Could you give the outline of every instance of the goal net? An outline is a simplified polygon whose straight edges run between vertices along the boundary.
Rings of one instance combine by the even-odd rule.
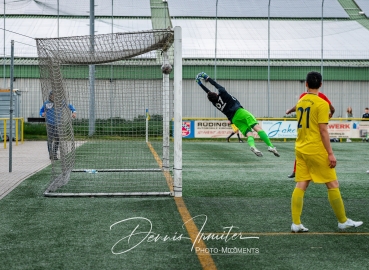
[[[181,105],[176,106],[174,100],[180,101],[182,68],[180,60],[176,60],[174,55],[182,55],[175,48],[175,37],[180,31],[176,30],[154,30],[130,33],[117,33],[100,35],[45,39],[37,39],[41,85],[47,129],[49,154],[52,164],[51,182],[44,194],[48,196],[92,196],[167,195],[182,196],[181,165],[181,139],[178,135],[181,131]],[[177,134],[172,141],[173,130]],[[171,73],[173,65],[178,67]]]

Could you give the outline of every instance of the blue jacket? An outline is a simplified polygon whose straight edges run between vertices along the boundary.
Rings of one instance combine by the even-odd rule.
[[[40,117],[42,117],[42,115],[45,111],[46,113],[46,120],[47,124],[52,125],[56,125],[55,112],[54,103],[48,100],[46,101],[45,101],[39,112]],[[77,112],[73,106],[74,105],[69,104],[68,107],[71,111],[73,113]]]

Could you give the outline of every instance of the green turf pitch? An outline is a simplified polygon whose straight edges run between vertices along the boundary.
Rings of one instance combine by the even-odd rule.
[[[280,159],[267,152],[263,143],[257,141],[257,147],[264,153],[264,157],[258,158],[248,149],[247,144],[219,142],[183,141],[183,199],[202,236],[207,247],[212,249],[211,257],[218,269],[363,269],[368,266],[369,215],[369,175],[365,172],[369,169],[368,144],[360,143],[332,143],[337,160],[337,173],[348,217],[365,222],[363,226],[344,233],[339,233],[333,212],[330,207],[325,186],[312,184],[306,193],[302,221],[311,231],[305,234],[293,234],[289,232],[291,223],[290,210],[290,199],[294,186],[294,181],[286,177],[292,171],[294,158],[293,143],[274,143],[281,155]],[[47,198],[42,195],[49,182],[50,167],[25,180],[13,191],[0,201],[0,256],[1,260],[0,269],[203,269],[183,226],[183,222],[173,199],[169,197],[131,198]],[[125,253],[120,253],[139,242],[152,225],[152,241],[145,240],[135,248]],[[215,238],[230,229],[236,235],[233,239]],[[131,233],[137,225],[141,233],[131,237],[129,244],[124,237]],[[163,241],[165,235],[172,239]]]
[[[103,141],[85,142],[76,148],[75,155],[75,165],[69,179],[68,183],[54,192],[62,194],[71,193],[119,193],[142,192],[169,192],[168,184],[159,166],[145,140],[112,140],[108,141]],[[162,142],[159,140],[151,140],[150,144],[158,156],[162,156]],[[86,173],[85,170],[94,170],[99,173]],[[63,161],[59,160],[56,165],[61,162]]]

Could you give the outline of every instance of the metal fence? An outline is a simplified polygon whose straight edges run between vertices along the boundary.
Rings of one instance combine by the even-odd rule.
[[[305,85],[304,81],[290,80],[285,80],[271,81],[269,92],[266,80],[231,80],[219,79],[218,82],[225,87],[227,91],[237,98],[245,108],[251,112],[257,117],[274,117],[279,118],[285,116],[285,111],[295,105],[301,93],[305,92]],[[328,96],[336,110],[334,117],[346,117],[346,110],[350,105],[353,109],[354,117],[360,117],[364,112],[365,107],[369,107],[369,81],[325,81],[321,90]],[[205,93],[196,83],[193,79],[183,79],[183,117],[200,118],[220,118],[224,117],[219,111],[215,109],[207,99]],[[43,103],[40,88],[40,83],[38,79],[19,78],[14,83],[14,88],[19,89],[18,112],[18,117],[24,117],[25,121],[30,117],[39,117],[39,111]],[[83,111],[78,103],[74,103],[73,97],[70,97],[72,102],[77,109],[79,117],[87,117],[89,113]],[[124,95],[128,93],[121,92],[114,90],[115,98],[119,99],[119,94]],[[212,90],[217,90],[208,83],[207,87]],[[124,111],[122,111],[120,116],[114,116],[125,118]],[[159,78],[155,83],[162,84]],[[117,81],[115,85],[120,85]],[[101,118],[98,114],[96,117]]]

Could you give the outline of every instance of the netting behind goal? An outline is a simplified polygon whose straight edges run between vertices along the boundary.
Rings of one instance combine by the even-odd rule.
[[[37,39],[42,93],[45,107],[48,138],[49,154],[52,161],[52,180],[44,195],[53,196],[167,195],[173,193],[173,180],[172,165],[173,157],[179,154],[173,154],[173,144],[170,139],[170,122],[174,116],[173,95],[173,85],[170,81],[169,75],[174,59],[173,46],[174,32],[170,30],[153,30],[143,32],[96,35],[93,39],[89,36],[48,39]]]

